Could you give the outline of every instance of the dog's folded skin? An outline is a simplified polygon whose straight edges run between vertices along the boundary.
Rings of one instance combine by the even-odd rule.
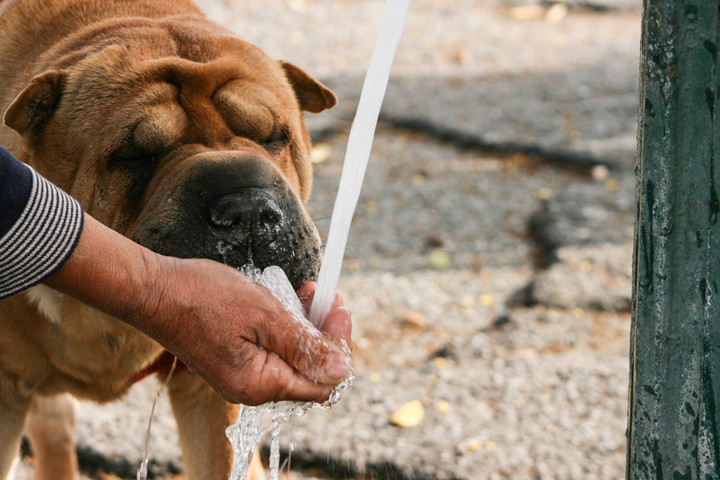
[[[317,275],[321,242],[305,208],[312,184],[309,141],[301,111],[319,112],[336,104],[331,92],[296,66],[268,58],[262,51],[207,20],[197,8],[184,0],[0,0],[0,101],[6,125],[0,129],[0,144],[81,202],[87,212],[115,230],[156,251],[170,256],[211,258],[239,268],[250,261],[259,268],[279,264],[296,288]],[[27,426],[36,453],[37,477],[63,480],[77,477],[71,437],[72,421],[64,393],[101,402],[117,399],[128,390],[134,377],[161,355],[164,349],[139,331],[42,286],[0,301],[0,480],[8,476],[28,412]],[[226,479],[229,474],[232,455],[223,429],[235,420],[236,408],[227,404],[198,377],[185,370],[175,375],[168,389],[177,421],[188,479]]]

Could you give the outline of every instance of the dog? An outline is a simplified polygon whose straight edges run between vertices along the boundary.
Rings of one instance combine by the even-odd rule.
[[[320,238],[305,208],[311,189],[310,139],[303,122],[303,112],[318,113],[337,104],[335,94],[295,65],[269,58],[263,51],[208,20],[189,0],[0,0],[0,107],[5,111],[0,144],[79,201],[88,214],[129,238],[161,254],[179,257],[205,257],[239,268],[250,261],[257,267],[281,265],[295,288],[316,277],[320,260]],[[132,328],[42,284],[0,302],[0,480],[8,478],[25,427],[34,450],[37,479],[77,479],[78,469],[74,451],[72,409],[69,396],[101,402],[114,401],[127,392],[137,375],[151,368],[165,353],[160,345]],[[188,479],[228,479],[233,455],[223,430],[236,419],[237,407],[227,403],[199,377],[186,369],[174,373],[168,387]]]

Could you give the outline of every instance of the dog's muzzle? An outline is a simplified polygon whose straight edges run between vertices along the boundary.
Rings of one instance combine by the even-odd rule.
[[[152,202],[163,207],[148,214],[141,222],[133,237],[138,242],[159,253],[184,258],[209,258],[237,268],[250,264],[260,269],[273,265],[280,266],[286,273],[293,286],[297,288],[307,281],[316,279],[320,261],[320,241],[316,230],[300,201],[279,172],[262,159],[253,156],[239,155],[219,159],[204,155],[201,161],[195,161],[185,174],[181,185],[167,185],[162,188],[164,199]]]

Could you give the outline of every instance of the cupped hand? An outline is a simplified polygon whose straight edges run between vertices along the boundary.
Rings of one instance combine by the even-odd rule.
[[[333,388],[351,374],[350,353],[351,318],[338,294],[321,332],[308,323],[295,321],[265,287],[255,284],[240,272],[213,261],[171,259],[170,265],[164,268],[163,282],[158,289],[162,294],[150,313],[152,317],[173,319],[147,332],[201,376],[228,401],[252,405],[281,400],[325,401]],[[298,294],[307,310],[315,291],[315,283],[307,283],[299,289]]]

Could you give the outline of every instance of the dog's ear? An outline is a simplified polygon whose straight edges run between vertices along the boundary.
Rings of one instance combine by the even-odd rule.
[[[298,67],[287,62],[281,61],[282,66],[289,81],[294,89],[301,108],[303,110],[313,113],[318,113],[337,105],[337,99],[334,93],[315,79]]]
[[[62,71],[49,71],[33,78],[30,83],[17,97],[5,112],[4,124],[22,134],[38,134],[44,125],[52,118],[56,107],[62,95],[67,74]]]

